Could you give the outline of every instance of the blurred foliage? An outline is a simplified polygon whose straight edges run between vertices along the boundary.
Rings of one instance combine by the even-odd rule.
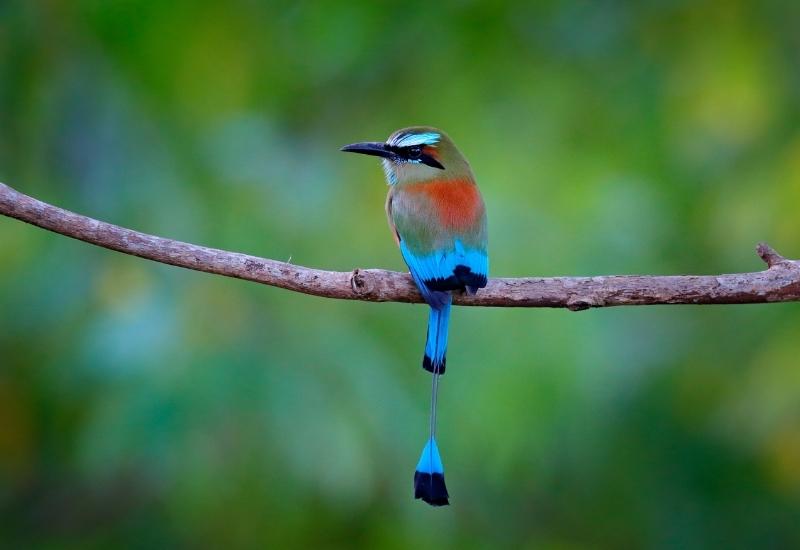
[[[412,470],[426,435],[429,381],[420,368],[426,312],[419,306],[336,302],[159,265],[92,247],[2,217],[0,224],[0,538],[2,546],[89,547],[317,547],[784,548],[800,546],[800,310],[794,305],[636,308],[582,312],[458,308],[453,317],[448,370],[440,397],[440,437],[453,505],[436,511],[412,499]],[[732,272],[762,269],[753,247],[764,239],[788,256],[800,257],[800,3],[787,1],[403,2],[3,0],[0,4],[0,180],[36,197],[100,219],[164,236],[330,269],[403,268],[383,218],[384,183],[377,163],[337,152],[345,142],[383,138],[398,127],[425,123],[445,128],[471,160],[489,207],[493,275]]]

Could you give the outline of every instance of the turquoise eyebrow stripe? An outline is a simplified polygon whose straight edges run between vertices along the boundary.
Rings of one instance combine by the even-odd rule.
[[[399,136],[392,145],[403,147],[418,145],[434,145],[438,143],[441,137],[439,133],[431,132],[425,132],[427,133],[415,134],[410,134]]]

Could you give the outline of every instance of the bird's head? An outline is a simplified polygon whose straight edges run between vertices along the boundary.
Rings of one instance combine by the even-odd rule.
[[[398,130],[391,134],[385,142],[363,142],[347,145],[341,148],[342,151],[364,154],[381,157],[388,182],[391,186],[398,183],[416,182],[434,179],[472,176],[468,163],[447,135],[440,130],[430,127],[419,126]]]

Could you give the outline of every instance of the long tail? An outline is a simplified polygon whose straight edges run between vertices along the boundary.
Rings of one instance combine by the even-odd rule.
[[[415,498],[420,499],[433,506],[449,505],[449,497],[445,483],[443,466],[435,436],[436,428],[436,410],[439,378],[445,369],[448,330],[451,301],[451,295],[446,292],[446,297],[442,296],[441,304],[431,305],[428,327],[428,334],[423,367],[432,373],[432,383],[429,439],[424,447],[414,475]]]
[[[449,504],[449,497],[445,483],[442,463],[437,444],[434,438],[430,438],[423,449],[421,456],[414,475],[414,480],[415,498],[420,499],[433,506],[441,506]]]
[[[446,366],[446,357],[450,311],[451,307],[452,297],[449,292],[436,292],[436,298],[441,298],[438,302],[431,301],[428,325],[426,346],[423,361],[423,369],[433,373],[444,374]]]

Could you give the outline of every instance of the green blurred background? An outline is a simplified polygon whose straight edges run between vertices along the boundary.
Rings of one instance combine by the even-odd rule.
[[[448,370],[440,395],[440,439],[453,506],[435,510],[412,500],[412,471],[426,435],[430,379],[419,369],[427,311],[420,306],[332,301],[155,264],[74,241],[0,217],[0,540],[11,546],[255,547],[464,547],[621,548],[798,547],[800,541],[800,307],[789,305],[625,308],[582,312],[459,308],[453,313]],[[345,142],[382,139],[398,127],[425,123],[446,129],[470,160],[488,203],[493,276],[635,273],[711,273],[762,270],[753,246],[763,239],[791,258],[800,256],[800,3],[786,1],[644,2],[276,2],[24,1],[0,2],[0,180],[43,200],[97,218],[163,236],[327,269],[404,268],[384,221],[385,184],[377,162],[338,153]]]

